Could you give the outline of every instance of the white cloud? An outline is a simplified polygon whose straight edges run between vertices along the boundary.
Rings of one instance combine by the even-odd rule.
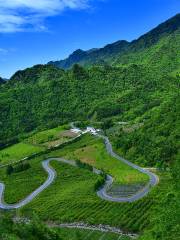
[[[9,51],[7,49],[1,48],[0,49],[0,55],[6,55]]]
[[[0,32],[12,32],[25,31],[34,29],[42,31],[46,29],[43,23],[46,17],[57,15],[66,9],[83,9],[88,7],[91,0],[0,0]]]
[[[0,47],[0,56],[6,56],[12,53],[17,51],[17,49],[15,48],[6,48]]]

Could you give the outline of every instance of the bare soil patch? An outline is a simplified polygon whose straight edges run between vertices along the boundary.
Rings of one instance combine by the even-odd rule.
[[[73,138],[78,136],[78,134],[73,132],[70,130],[66,130],[62,132],[61,130],[61,132],[57,134],[57,136],[62,137],[66,137]]]
[[[96,159],[95,161],[95,157],[93,157],[93,152],[95,152],[95,150],[94,146],[86,146],[88,147],[84,147],[75,151],[75,155],[77,155],[80,160],[85,163],[87,163],[91,165],[95,163]]]

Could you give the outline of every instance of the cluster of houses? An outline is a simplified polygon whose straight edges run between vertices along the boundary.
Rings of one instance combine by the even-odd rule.
[[[91,133],[93,135],[97,135],[98,133],[99,131],[100,133],[100,129],[96,129],[92,127],[88,127],[84,130],[82,130],[78,128],[73,128],[70,130],[74,133],[80,134]]]

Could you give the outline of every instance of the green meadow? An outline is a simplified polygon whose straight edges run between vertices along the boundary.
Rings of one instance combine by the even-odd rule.
[[[51,141],[59,139],[61,136],[62,138],[61,133],[69,128],[68,125],[63,125],[55,128],[42,131],[38,132],[34,134],[28,138],[27,137],[26,142],[33,144],[41,144]]]
[[[0,165],[7,164],[15,161],[20,160],[35,153],[38,153],[44,150],[44,147],[40,146],[36,146],[26,143],[23,142],[16,144],[6,148],[2,150],[0,150]]]
[[[69,126],[67,125],[63,125],[52,129],[41,131],[36,133],[32,133],[31,136],[25,139],[21,142],[0,150],[0,165],[11,163],[15,161],[20,160],[24,158],[32,155],[36,153],[43,152],[43,150],[59,145],[72,138],[76,136],[75,135],[69,131]]]

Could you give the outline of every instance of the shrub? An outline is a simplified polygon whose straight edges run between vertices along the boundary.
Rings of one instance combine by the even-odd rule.
[[[21,163],[15,166],[14,168],[14,172],[17,172],[15,173],[20,172],[21,172],[26,170],[30,168],[31,167],[29,163],[27,162],[23,162],[25,163]]]
[[[81,162],[80,160],[76,160],[76,163],[79,168],[83,168],[89,170],[89,171],[93,171],[93,167],[90,165],[86,163]]]
[[[7,175],[11,175],[14,171],[14,167],[13,169],[12,165],[11,165],[7,166],[7,167],[6,171]]]
[[[96,192],[98,190],[105,184],[106,176],[103,172],[95,184],[94,188]]]

